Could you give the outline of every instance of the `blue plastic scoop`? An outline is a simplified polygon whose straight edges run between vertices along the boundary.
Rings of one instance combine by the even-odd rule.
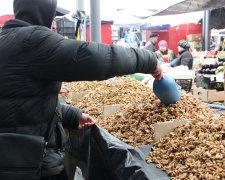
[[[167,105],[171,104],[175,104],[176,102],[180,100],[180,94],[177,87],[175,80],[171,77],[164,73],[163,76],[165,77],[160,80],[155,79],[153,85],[153,90],[156,95],[161,101],[163,103]]]

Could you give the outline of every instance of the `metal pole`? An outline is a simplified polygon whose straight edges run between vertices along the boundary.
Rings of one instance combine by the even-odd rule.
[[[205,50],[209,50],[210,48],[210,21],[211,11],[210,10],[206,10],[206,14],[205,17],[206,15],[205,22],[206,20],[205,25]]]
[[[95,42],[99,42],[100,44],[101,40],[101,27],[100,10],[100,0],[90,0],[90,35],[91,41]]]
[[[84,11],[84,0],[76,0],[76,10],[80,11]]]
[[[205,35],[206,23],[205,25],[206,19],[206,11],[203,12],[202,26],[202,37],[203,43],[202,46],[204,52],[205,50]]]

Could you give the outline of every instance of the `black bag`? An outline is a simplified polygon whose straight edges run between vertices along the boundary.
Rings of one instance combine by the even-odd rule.
[[[27,180],[36,180],[40,179],[41,169],[42,162],[43,158],[45,143],[44,137],[38,136],[20,134],[12,133],[0,133],[0,179],[7,180],[16,180],[20,179]]]
[[[41,168],[43,160],[47,146],[48,141],[52,131],[57,118],[59,117],[59,113],[56,107],[56,113],[52,121],[49,126],[45,137],[41,136],[30,135],[14,133],[0,133],[0,180],[39,180],[41,176]]]

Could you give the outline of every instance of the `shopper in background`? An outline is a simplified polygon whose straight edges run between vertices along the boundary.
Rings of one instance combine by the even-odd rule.
[[[129,44],[130,43],[131,33],[129,28],[125,33],[124,37],[125,41],[125,42]]]
[[[138,45],[134,38],[131,38],[129,45],[130,47],[134,48],[138,48]]]
[[[213,38],[210,38],[210,50],[214,50],[217,49],[216,46],[215,41],[214,43]]]
[[[156,45],[155,45],[158,41],[158,37],[160,36],[156,33],[151,33],[150,38],[150,39],[146,44],[145,49],[146,49],[152,52],[156,52],[157,50]]]
[[[121,38],[118,42],[117,40],[117,45],[125,47],[130,47],[128,43],[126,43],[124,38]]]
[[[156,53],[158,60],[162,61],[160,62],[168,63],[172,62],[177,56],[176,55],[172,50],[168,49],[168,45],[166,41],[165,40],[161,40],[158,44],[159,48],[158,52],[157,50]]]
[[[221,37],[221,41],[219,45],[219,51],[225,51],[225,41],[224,37]]]
[[[0,35],[1,42],[0,47],[0,67],[1,71],[0,84],[1,85],[0,92],[0,133],[15,133],[20,134],[40,136],[44,137],[48,131],[49,125],[54,122],[50,136],[43,157],[43,162],[40,160],[41,168],[41,180],[66,180],[63,173],[64,165],[65,149],[66,139],[63,127],[73,130],[80,130],[91,126],[95,123],[93,118],[83,112],[81,109],[59,103],[58,98],[62,81],[79,81],[104,80],[116,76],[137,73],[148,73],[159,79],[163,78],[162,70],[154,53],[136,48],[126,48],[119,46],[112,46],[105,44],[66,39],[60,35],[50,30],[51,26],[56,10],[57,0],[14,0],[14,11],[15,19],[6,22]],[[7,146],[1,145],[0,151],[7,152]],[[1,172],[11,168],[7,167],[0,167]],[[57,122],[51,120],[57,118]],[[10,179],[17,179],[13,177]],[[16,170],[20,173],[19,169]]]
[[[189,69],[192,69],[193,63],[193,57],[190,51],[189,52],[190,46],[190,45],[187,41],[183,40],[180,40],[178,44],[178,49],[179,55],[176,60],[175,65],[176,66],[185,65],[183,66],[188,66]]]

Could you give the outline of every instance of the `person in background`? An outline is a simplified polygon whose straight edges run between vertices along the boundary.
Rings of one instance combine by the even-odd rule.
[[[146,44],[145,49],[146,49],[152,52],[156,52],[157,50],[156,45],[155,45],[158,41],[158,37],[160,36],[156,33],[151,33],[150,38],[150,39]]]
[[[225,41],[224,37],[221,37],[221,41],[219,45],[219,51],[225,51]]]
[[[130,47],[128,43],[126,43],[124,38],[121,38],[116,44],[120,46],[126,47]]]
[[[210,38],[210,50],[215,50],[216,49],[216,45],[214,41],[213,42],[213,38]]]
[[[144,40],[143,39],[140,43],[140,49],[144,49],[146,44],[146,41]]]
[[[187,41],[183,40],[180,40],[178,44],[178,49],[179,55],[176,60],[175,65],[176,66],[185,65],[183,66],[188,66],[189,69],[192,69],[193,63],[193,57],[190,51],[189,52],[190,46],[190,45]]]
[[[156,53],[158,60],[162,61],[160,62],[168,63],[172,62],[177,56],[176,55],[172,50],[168,49],[168,45],[166,41],[165,40],[161,40],[158,44],[159,48],[158,52],[157,50]]]
[[[58,95],[60,91],[62,82],[81,81],[104,80],[117,76],[136,73],[143,73],[152,74],[154,78],[160,79],[163,78],[162,69],[154,53],[143,49],[135,48],[127,48],[99,43],[74,40],[65,38],[51,30],[51,25],[56,13],[57,0],[14,0],[13,7],[15,18],[6,22],[0,34],[1,43],[0,46],[0,67],[1,71],[0,86],[0,108],[0,133],[16,133],[25,135],[45,136],[48,131],[49,124],[54,123],[53,129],[48,141],[41,165],[41,180],[66,180],[64,169],[64,165],[66,138],[64,128],[72,130],[81,130],[96,124],[93,118],[78,108],[60,103],[58,99]],[[0,150],[6,152],[8,147],[1,145]],[[55,122],[51,119],[59,118],[60,115],[60,120]],[[5,170],[4,167],[0,167],[1,172]],[[16,172],[21,173],[19,169]]]
[[[138,48],[138,45],[134,38],[131,38],[130,41],[129,46],[133,48]]]
[[[128,29],[127,32],[126,31],[124,36],[125,42],[129,44],[130,42],[130,35],[131,37],[130,29]]]

